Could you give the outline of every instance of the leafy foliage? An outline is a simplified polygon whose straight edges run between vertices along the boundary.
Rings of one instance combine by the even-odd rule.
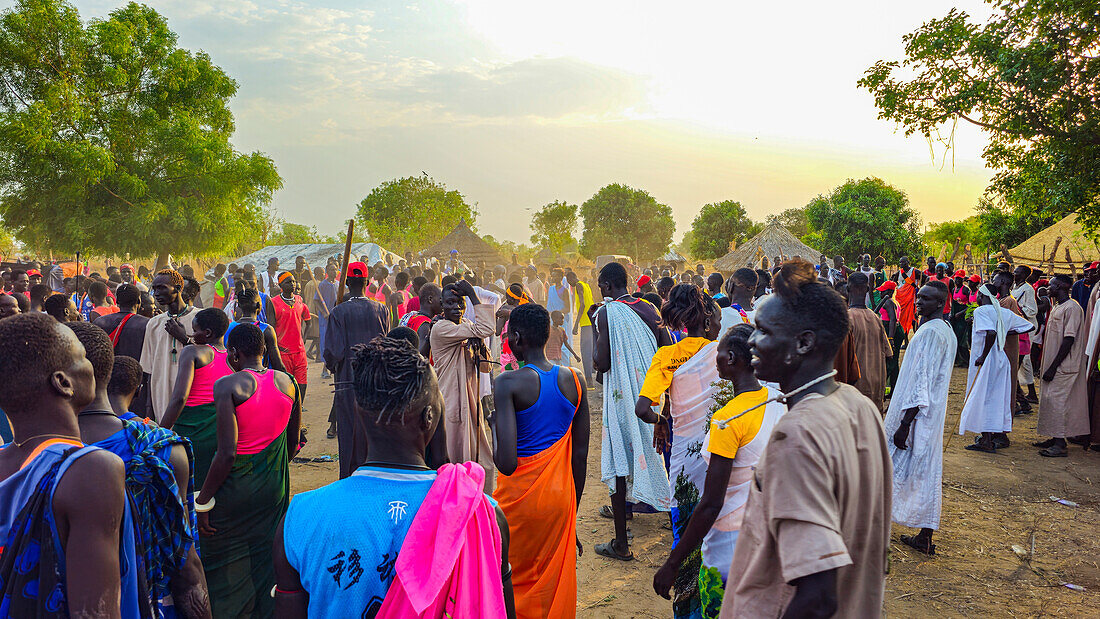
[[[581,212],[584,222],[584,230],[580,246],[580,253],[590,259],[607,254],[626,254],[637,260],[651,260],[666,253],[671,244],[675,226],[670,207],[659,203],[646,191],[619,184],[611,184],[602,188],[582,204]]]
[[[422,250],[450,233],[460,220],[465,220],[471,228],[475,230],[476,208],[469,205],[461,193],[456,190],[448,190],[445,185],[426,175],[421,175],[386,181],[374,189],[360,202],[356,217],[357,227],[362,226],[367,232],[371,241],[379,244],[391,251],[400,252]]]
[[[532,216],[530,227],[532,231],[530,241],[534,246],[551,250],[556,254],[561,254],[566,246],[576,242],[575,238],[578,222],[578,206],[560,201],[556,201],[544,206]]]
[[[913,258],[921,253],[919,217],[910,206],[906,194],[874,177],[856,181],[850,180],[836,188],[827,196],[819,195],[805,207],[808,221],[815,231],[808,235],[808,244],[819,248],[829,256],[840,255],[853,263],[860,254],[883,255],[891,265],[903,254]]]
[[[494,248],[500,255],[510,259],[513,254],[517,256],[518,261],[523,265],[528,260],[534,257],[536,253],[534,248],[522,243],[518,244],[512,241],[506,240],[497,240],[493,235],[486,235],[481,238]]]
[[[784,227],[793,235],[800,240],[812,233],[813,231],[808,220],[805,207],[791,207],[775,215],[769,215],[766,220],[767,223],[777,222]]]
[[[1100,60],[1100,9],[1094,0],[986,0],[998,10],[987,24],[972,23],[966,13],[953,9],[943,18],[931,20],[905,37],[905,58],[901,61],[879,61],[868,70],[858,84],[873,93],[880,117],[898,123],[908,136],[914,133],[943,141],[950,149],[955,122],[962,120],[985,130],[990,140],[983,154],[988,166],[997,171],[987,191],[989,200],[979,207],[980,216],[994,244],[1013,245],[1075,210],[1088,230],[1100,228]],[[951,130],[945,140],[940,133],[949,126]]]
[[[973,256],[977,257],[984,254],[985,250],[986,235],[979,216],[973,216],[964,220],[958,221],[950,221],[932,225],[923,235],[923,242],[934,254],[945,243],[953,247],[956,239],[960,239],[960,255],[962,255],[964,246],[970,242]]]
[[[732,200],[727,200],[722,202],[706,204],[692,222],[692,242],[690,249],[693,256],[699,259],[714,259],[727,254],[731,242],[740,243],[759,233],[763,226],[751,220],[740,203]]]
[[[208,255],[232,248],[251,234],[262,206],[282,184],[273,162],[261,153],[240,154],[229,143],[235,126],[228,104],[238,85],[202,52],[194,53],[176,47],[177,39],[161,15],[149,7],[132,3],[111,12],[107,19],[83,23],[75,7],[62,0],[22,0],[0,18],[0,215],[27,244],[57,251],[142,256],[175,254]]]

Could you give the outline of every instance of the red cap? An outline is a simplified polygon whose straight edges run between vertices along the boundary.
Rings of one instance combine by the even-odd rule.
[[[642,275],[637,281],[637,287],[640,288],[652,282],[652,279],[647,275]]]
[[[1041,279],[1036,282],[1036,286],[1039,287],[1049,286],[1049,280],[1047,279]]]
[[[966,271],[963,269],[959,269],[954,273],[954,277],[959,277],[966,278]]]
[[[969,277],[969,281],[976,283],[980,283],[981,282],[981,278],[979,275],[975,274]]]
[[[1100,268],[1100,261],[1094,261],[1088,266],[1086,270],[1095,270],[1099,268]]]
[[[347,277],[367,278],[369,275],[369,271],[367,266],[363,261],[350,262],[347,269]]]
[[[882,292],[889,290],[894,291],[897,287],[897,282],[890,280],[892,281],[887,281],[883,284],[877,287],[876,290]]]
[[[30,277],[36,276],[41,277],[41,274],[39,270],[35,269],[30,269],[26,271],[26,274]]]
[[[135,270],[133,266],[129,263],[125,263],[120,266],[120,271],[125,271],[127,270],[132,272]]]

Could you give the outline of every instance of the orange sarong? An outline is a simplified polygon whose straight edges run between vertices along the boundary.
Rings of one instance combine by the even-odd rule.
[[[571,465],[572,447],[570,430],[552,446],[533,456],[519,458],[516,471],[510,475],[499,474],[496,489],[493,495],[507,518],[510,533],[509,552],[517,618],[575,617],[576,613],[577,587],[576,568],[576,494]]]
[[[898,288],[895,294],[895,300],[898,306],[897,315],[899,325],[901,325],[904,333],[908,333],[912,331],[913,323],[915,319],[915,305],[914,303],[917,287],[915,283],[918,272],[915,268],[911,268],[910,272],[906,277],[902,286]]]

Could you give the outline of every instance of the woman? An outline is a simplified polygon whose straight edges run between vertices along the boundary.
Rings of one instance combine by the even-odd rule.
[[[235,312],[237,319],[229,323],[223,338],[224,342],[228,347],[229,336],[237,326],[244,324],[250,324],[260,329],[264,336],[265,342],[265,351],[264,362],[266,366],[282,371],[286,371],[279,352],[278,340],[275,330],[271,325],[263,321],[260,315],[262,307],[262,297],[254,288],[242,287],[238,292],[236,302]]]
[[[718,377],[716,366],[717,344],[706,337],[710,322],[721,318],[711,315],[708,297],[691,283],[674,286],[661,310],[663,322],[671,329],[685,331],[687,335],[672,345],[661,347],[654,356],[636,402],[635,413],[641,420],[653,424],[663,424],[665,419],[654,410],[666,392],[672,425],[672,433],[669,478],[672,482],[672,509],[673,545],[679,544],[704,488],[707,466],[700,450],[706,438],[708,420],[714,403],[715,383]],[[676,577],[673,610],[675,617],[698,617],[702,611],[697,577],[702,566],[701,557],[689,548],[691,560],[681,563]],[[607,544],[596,546],[596,553],[617,552]],[[658,445],[658,453],[664,451],[663,445]]]
[[[786,406],[774,401],[779,393],[773,389],[762,387],[753,374],[748,341],[754,329],[745,323],[730,328],[721,339],[717,349],[716,368],[719,377],[729,382],[725,388],[732,390],[732,399],[713,416],[702,456],[708,460],[702,495],[683,532],[666,561],[654,576],[653,584],[656,592],[666,598],[683,563],[702,544],[702,566],[697,578],[700,598],[700,616],[710,618],[718,616],[745,505],[748,498],[752,472],[770,436],[773,426],[786,410]]]
[[[875,289],[881,296],[877,309],[885,331],[891,343],[893,354],[886,359],[887,378],[886,395],[890,395],[898,377],[900,369],[899,362],[901,345],[904,335],[899,319],[898,306],[894,296],[898,284],[892,280],[885,282]]]
[[[240,323],[229,335],[227,350],[229,364],[236,372],[220,380],[213,386],[217,423],[217,448],[195,505],[201,539],[202,558],[208,582],[213,615],[217,617],[271,617],[274,611],[271,590],[275,583],[272,559],[272,547],[276,528],[286,511],[289,499],[289,459],[296,453],[300,426],[300,411],[296,384],[287,373],[264,367],[265,338],[258,326]]]
[[[507,287],[505,301],[496,314],[496,334],[501,337],[501,355],[500,360],[503,371],[511,371],[520,367],[510,348],[507,328],[510,315],[514,309],[530,302],[528,294],[519,283],[512,283]]]
[[[194,344],[186,346],[180,354],[179,370],[170,402],[161,423],[162,427],[174,430],[177,434],[190,440],[194,457],[194,479],[196,487],[202,487],[217,447],[216,420],[213,391],[215,383],[220,379],[234,373],[227,360],[228,354],[221,342],[229,323],[222,309],[208,308],[197,313],[194,320]]]
[[[961,368],[968,367],[969,353],[969,326],[967,322],[966,314],[969,308],[971,294],[966,285],[966,276],[965,271],[960,270],[954,274],[954,291],[950,294],[951,302],[950,322],[957,342],[956,356],[954,366]]]

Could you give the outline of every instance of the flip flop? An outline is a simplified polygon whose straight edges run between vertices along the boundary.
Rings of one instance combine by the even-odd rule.
[[[1065,449],[1057,449],[1053,447],[1049,447],[1038,452],[1040,456],[1049,457],[1068,457],[1068,451]]]
[[[903,535],[899,536],[901,542],[917,551],[930,556],[934,556],[936,545],[929,543],[925,548],[916,544],[915,539],[916,536]]]
[[[625,555],[620,554],[614,550],[613,541],[603,544],[597,544],[594,548],[596,554],[610,558],[626,562],[634,560],[634,557],[632,553]]]
[[[986,453],[996,453],[996,447],[984,447],[977,443],[973,443],[964,447],[964,449],[974,451],[978,451]]]

